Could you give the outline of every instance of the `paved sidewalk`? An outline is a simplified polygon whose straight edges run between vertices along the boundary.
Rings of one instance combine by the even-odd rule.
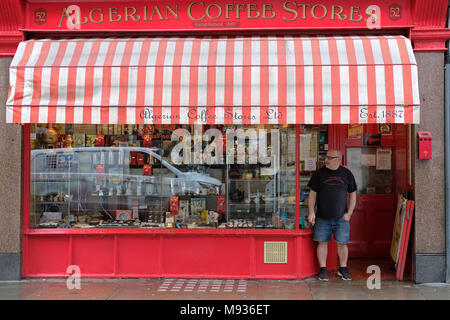
[[[0,300],[339,300],[344,299],[367,300],[450,300],[450,284],[415,284],[409,281],[399,281],[391,279],[381,279],[381,289],[367,289],[367,279],[355,279],[351,281],[344,281],[337,277],[335,273],[331,273],[329,282],[321,282],[314,278],[299,280],[245,280],[235,279],[231,280],[223,279],[81,279],[81,289],[68,289],[66,279],[47,279],[0,282]]]

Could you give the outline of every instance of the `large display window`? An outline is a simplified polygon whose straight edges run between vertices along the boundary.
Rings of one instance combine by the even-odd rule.
[[[327,149],[327,126],[258,125],[119,125],[36,124],[31,126],[31,197],[30,228],[235,228],[296,229],[296,223],[302,228],[308,228],[306,220],[308,191],[306,184],[311,174],[321,165]],[[299,207],[299,221],[295,212]]]

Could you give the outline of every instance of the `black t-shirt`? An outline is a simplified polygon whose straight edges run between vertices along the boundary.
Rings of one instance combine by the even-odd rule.
[[[316,199],[317,209],[316,216],[325,219],[340,219],[347,211],[347,193],[351,193],[357,190],[356,182],[354,177],[350,170],[342,166],[341,166],[336,170],[329,169],[324,166],[317,171],[311,178],[308,184],[308,187],[317,193],[317,201]]]

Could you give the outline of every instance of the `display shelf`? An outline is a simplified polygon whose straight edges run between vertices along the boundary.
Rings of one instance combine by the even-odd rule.
[[[228,179],[229,182],[241,181],[244,182],[250,181],[255,182],[262,182],[264,181],[269,182],[273,180],[274,179]]]
[[[91,194],[91,196],[96,197],[150,197],[167,198],[171,196],[153,195],[149,195],[145,194],[139,195],[135,194],[127,195],[116,195],[118,194],[110,195],[106,194],[102,195],[95,194]]]
[[[62,180],[60,179],[64,179],[65,183],[68,181],[77,181],[81,179],[78,177],[69,177],[71,178],[65,177],[53,177],[51,178],[33,178],[33,182],[37,183],[41,182],[46,183],[61,183]]]
[[[312,229],[278,229],[266,228],[262,229],[258,228],[249,229],[243,228],[211,228],[203,229],[181,228],[138,228],[136,227],[131,230],[128,228],[97,228],[68,228],[64,229],[52,228],[28,229],[23,232],[27,235],[33,236],[46,235],[55,235],[62,234],[70,235],[109,234],[113,235],[118,234],[128,234],[132,235],[141,234],[156,234],[187,235],[192,236],[202,234],[210,234],[236,236],[237,233],[252,235],[272,235],[295,236],[303,235],[308,236],[312,235]]]
[[[66,204],[69,202],[67,201],[37,201],[36,203],[37,205],[42,204]]]
[[[248,203],[242,202],[244,203],[236,202],[231,202],[228,204],[233,205],[237,205],[248,206],[253,205],[257,206],[255,205],[259,205],[261,206],[266,204],[267,202],[257,204],[252,202],[253,203]]]
[[[273,181],[273,177],[272,179],[228,179],[229,182],[245,182],[249,181],[254,182],[269,182]],[[297,180],[295,179],[282,179],[286,182],[294,182]]]
[[[266,168],[271,166],[271,164],[259,164],[261,163],[255,164],[244,164],[232,163],[230,164],[226,164],[229,166],[245,166],[245,167],[250,169]]]
[[[267,202],[263,203],[255,204],[257,203],[234,203],[230,202],[229,205],[240,206],[264,206],[268,203]],[[294,206],[297,204],[293,203],[295,204],[280,204],[280,207]],[[272,202],[268,202],[271,204],[272,204]]]

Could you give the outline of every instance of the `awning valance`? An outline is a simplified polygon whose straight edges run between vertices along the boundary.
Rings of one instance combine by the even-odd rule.
[[[329,37],[306,37],[294,36],[272,37],[231,37],[164,37],[158,38],[34,40],[25,41],[20,44],[10,67],[10,90],[6,107],[6,118],[8,123],[66,123],[111,124],[129,123],[184,124],[271,124],[382,123],[418,123],[420,111],[416,62],[409,39],[401,36]]]

